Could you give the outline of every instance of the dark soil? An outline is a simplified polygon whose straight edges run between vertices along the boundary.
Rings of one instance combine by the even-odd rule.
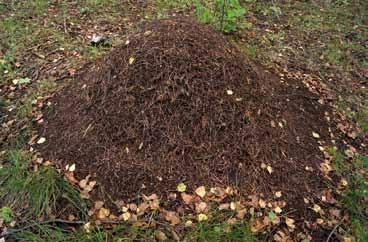
[[[236,185],[243,195],[263,193],[267,197],[278,191],[282,191],[289,205],[295,208],[303,208],[301,213],[306,212],[303,197],[315,197],[324,185],[323,178],[318,167],[323,158],[312,132],[320,133],[322,140],[329,140],[328,123],[323,116],[328,107],[318,103],[318,97],[297,81],[281,77],[245,59],[242,53],[224,37],[209,27],[187,18],[177,19],[156,21],[145,26],[141,32],[128,38],[130,43],[116,47],[107,56],[85,67],[83,72],[74,83],[55,96],[51,110],[45,113],[45,122],[40,132],[48,141],[40,147],[45,157],[58,162],[63,165],[75,163],[77,177],[81,179],[90,174],[96,178],[102,189],[114,199],[127,199],[136,197],[138,193],[165,195],[169,192],[175,190],[178,183],[185,182],[192,189],[199,185],[214,186]],[[260,167],[262,163],[273,167],[272,175]],[[313,171],[307,171],[306,166],[311,167]],[[234,95],[228,94],[229,89]]]

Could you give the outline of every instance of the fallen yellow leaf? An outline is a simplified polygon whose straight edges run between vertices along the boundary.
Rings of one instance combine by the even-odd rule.
[[[267,168],[266,168],[270,175],[273,171],[273,168],[269,165],[268,164]]]
[[[198,221],[200,222],[208,220],[208,216],[205,214],[202,213],[198,215]]]
[[[122,214],[122,217],[124,221],[128,221],[131,217],[131,214],[128,212],[126,212]]]
[[[110,214],[110,210],[105,208],[101,208],[98,213],[98,219],[103,219],[107,218]]]
[[[186,185],[183,183],[179,183],[177,186],[177,191],[180,192],[185,192],[186,190]]]
[[[83,229],[84,229],[86,233],[90,233],[91,231],[91,224],[92,223],[88,222],[87,223],[83,225]]]
[[[129,59],[129,63],[130,65],[134,63],[135,62],[135,58],[134,57],[130,57]]]

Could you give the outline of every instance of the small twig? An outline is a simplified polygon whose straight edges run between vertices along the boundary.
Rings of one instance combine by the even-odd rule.
[[[336,230],[341,224],[340,223],[336,225],[331,232],[328,237],[326,241],[327,242],[329,242],[333,234],[334,234]]]

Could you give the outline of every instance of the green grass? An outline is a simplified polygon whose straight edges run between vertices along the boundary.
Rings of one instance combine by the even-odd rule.
[[[7,152],[6,163],[0,171],[0,205],[9,207],[23,216],[18,219],[31,218],[50,215],[56,212],[59,204],[63,201],[69,203],[73,209],[79,213],[84,212],[85,208],[85,204],[79,195],[79,192],[68,182],[58,174],[53,167],[40,166],[36,171],[30,170],[31,155],[26,152],[19,150],[11,150]]]
[[[343,175],[345,172],[349,171],[349,164],[347,160],[346,162],[344,155],[338,150],[333,147],[329,147],[327,150],[327,151],[332,158],[332,165],[335,170],[339,175]]]
[[[350,227],[355,238],[357,242],[363,242],[368,241],[368,230],[367,232],[368,224],[368,187],[367,178],[359,174],[353,174],[349,179],[349,187],[345,192],[343,198],[343,203],[344,207],[350,215],[352,222]],[[366,173],[368,170],[366,168]]]
[[[20,241],[31,242],[46,242],[50,241],[59,242],[69,241],[84,242],[126,241],[157,241],[154,236],[155,230],[154,228],[144,228],[134,225],[120,225],[116,226],[111,229],[104,229],[96,227],[91,228],[91,232],[87,233],[81,228],[75,232],[65,231],[58,227],[47,225],[34,224],[29,230],[16,233],[13,234],[13,237]],[[181,237],[181,241],[215,242],[256,242],[257,240],[251,232],[249,224],[241,223],[230,225],[226,223],[217,224],[212,222],[204,222],[206,223],[201,223],[188,233]],[[172,236],[169,228],[162,228],[159,229],[164,232],[168,238],[166,241],[177,241]]]
[[[251,59],[256,59],[260,51],[256,45],[248,44],[246,44],[241,46],[241,49],[246,56]]]
[[[368,132],[368,110],[364,110],[358,114],[357,117],[357,124],[362,128],[363,132]]]
[[[91,229],[90,233],[86,233],[83,229],[78,230],[75,232],[65,231],[58,227],[49,225],[39,225],[35,224],[30,231],[23,231],[19,233],[14,234],[13,237],[19,241],[30,242],[47,242],[51,241],[56,242],[97,242],[114,241],[118,242],[127,241],[154,241],[154,229],[142,229],[136,226],[132,225],[120,225],[115,227],[111,229],[104,229],[96,227]]]
[[[192,6],[194,2],[193,0],[160,0],[156,1],[156,7],[159,9],[163,10],[174,9],[178,10],[179,9],[186,9]]]
[[[27,117],[32,114],[34,104],[33,103],[37,98],[51,92],[52,91],[57,87],[55,82],[52,80],[46,79],[41,81],[33,88],[29,88],[21,101],[17,106],[17,116],[21,119],[23,119]]]
[[[231,225],[225,223],[221,223],[217,224],[212,222],[208,222],[204,223],[200,223],[193,232],[187,236],[188,241],[209,242],[216,242],[229,241],[227,242],[234,241],[253,242],[257,241],[257,240],[250,230],[250,227],[248,223],[239,223]]]
[[[339,175],[348,180],[348,188],[343,192],[342,201],[343,208],[347,211],[351,219],[351,223],[350,228],[352,233],[358,242],[368,241],[368,231],[365,229],[368,228],[368,181],[366,175],[368,172],[368,157],[361,155],[356,155],[352,163],[346,160],[343,154],[335,149],[331,148],[327,150],[332,158],[332,165]]]

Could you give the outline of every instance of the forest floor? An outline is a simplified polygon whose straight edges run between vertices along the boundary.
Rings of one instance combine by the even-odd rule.
[[[226,39],[242,51],[248,60],[280,77],[287,77],[311,90],[318,105],[328,105],[331,111],[326,118],[337,129],[327,142],[321,141],[325,133],[329,134],[332,130],[322,130],[310,134],[316,149],[324,158],[317,169],[306,166],[301,169],[312,178],[317,172],[326,178],[322,190],[316,192],[315,196],[302,199],[303,205],[308,211],[302,214],[287,205],[298,202],[289,200],[286,190],[275,191],[273,198],[257,194],[244,198],[232,187],[210,187],[210,184],[189,184],[186,180],[165,192],[159,191],[129,202],[114,201],[121,211],[111,207],[111,199],[91,196],[95,187],[99,187],[99,180],[92,176],[81,179],[76,174],[80,166],[71,164],[64,169],[41,157],[36,148],[45,142],[38,132],[38,126],[45,122],[42,110],[51,105],[53,96],[75,80],[84,66],[107,54],[115,47],[125,43],[129,35],[138,31],[145,23],[174,16],[192,15],[193,11],[190,2],[185,0],[129,1],[108,0],[60,1],[37,0],[33,1],[0,1],[0,237],[0,241],[305,241],[368,241],[368,94],[367,90],[368,78],[368,3],[364,1],[252,1],[243,4],[247,10],[244,27],[235,33],[226,35]],[[259,168],[270,183],[278,175],[277,164],[261,164]],[[96,46],[91,44],[91,38],[95,35],[105,36],[108,40],[106,45]],[[282,127],[284,123],[270,124]]]

